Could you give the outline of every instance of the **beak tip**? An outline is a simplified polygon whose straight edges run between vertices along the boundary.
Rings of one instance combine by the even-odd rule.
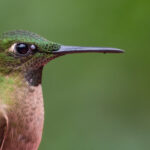
[[[125,51],[121,49],[116,50],[119,52],[117,53],[125,53]]]

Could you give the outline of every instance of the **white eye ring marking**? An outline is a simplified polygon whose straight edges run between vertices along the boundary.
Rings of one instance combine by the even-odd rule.
[[[13,53],[17,50],[15,48],[17,44],[18,43],[15,43],[12,45],[11,46],[8,50],[9,52],[13,52]]]

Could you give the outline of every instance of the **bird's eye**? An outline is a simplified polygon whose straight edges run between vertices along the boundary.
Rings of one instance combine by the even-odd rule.
[[[8,50],[10,52],[16,54],[14,55],[18,57],[22,57],[26,56],[31,55],[37,52],[38,49],[36,45],[32,44],[24,43],[15,43],[12,45],[11,46]]]
[[[15,45],[17,46],[15,48],[18,53],[22,55],[24,55],[28,53],[29,49],[28,45],[23,43],[19,43]]]

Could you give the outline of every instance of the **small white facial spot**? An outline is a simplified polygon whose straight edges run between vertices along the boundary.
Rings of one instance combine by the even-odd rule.
[[[31,50],[35,50],[36,48],[36,46],[32,44],[31,47],[30,45]]]

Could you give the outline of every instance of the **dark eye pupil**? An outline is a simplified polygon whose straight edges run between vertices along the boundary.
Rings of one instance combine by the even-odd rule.
[[[26,54],[27,53],[29,49],[27,44],[21,43],[20,43],[16,45],[16,49],[19,54]]]

